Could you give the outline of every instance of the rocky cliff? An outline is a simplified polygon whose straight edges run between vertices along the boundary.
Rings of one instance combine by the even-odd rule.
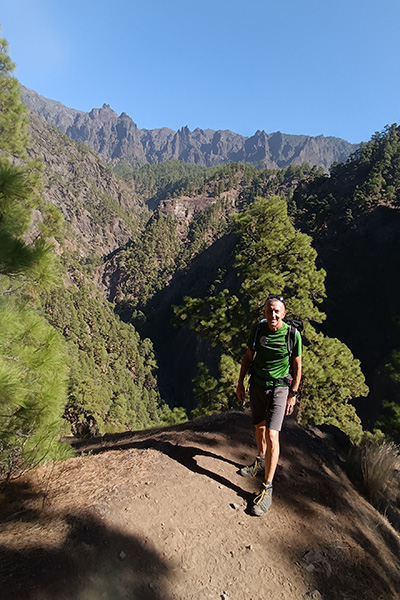
[[[149,130],[139,128],[125,112],[118,116],[107,104],[88,113],[68,108],[58,102],[44,98],[32,90],[22,87],[22,99],[29,109],[41,116],[75,141],[83,142],[95,151],[106,162],[115,163],[123,159],[133,166],[148,163],[157,163],[173,159],[205,166],[211,166],[231,162],[243,162],[256,164],[269,168],[285,168],[292,164],[310,163],[328,170],[333,162],[343,162],[358,147],[339,138],[319,136],[289,135],[279,132],[268,134],[263,131],[258,131],[252,136],[248,138],[228,130],[222,131],[204,130],[197,128],[192,132],[185,126],[177,131],[165,128]]]
[[[131,188],[113,174],[111,170],[100,161],[98,157],[85,146],[74,143],[54,127],[49,126],[43,119],[32,113],[30,117],[32,146],[29,152],[31,157],[40,159],[43,163],[43,198],[59,209],[65,222],[66,232],[66,247],[81,257],[87,256],[92,253],[100,257],[107,255],[127,243],[137,229],[142,219],[148,212],[142,201],[137,197]]]

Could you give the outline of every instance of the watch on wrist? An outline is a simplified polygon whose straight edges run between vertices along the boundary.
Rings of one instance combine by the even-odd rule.
[[[295,397],[298,395],[298,391],[290,390],[292,396]]]

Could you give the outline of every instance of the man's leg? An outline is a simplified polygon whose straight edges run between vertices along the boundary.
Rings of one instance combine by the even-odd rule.
[[[266,425],[265,420],[255,425],[255,435],[257,447],[257,456],[255,460],[251,465],[240,468],[239,474],[245,477],[254,477],[258,475],[264,475],[265,469],[265,455],[267,446],[266,437]]]
[[[265,481],[268,483],[272,483],[278,463],[280,451],[279,435],[279,431],[274,430],[270,429],[266,429],[266,442],[265,465]]]
[[[279,431],[266,428],[266,443],[265,466],[265,480],[262,485],[260,494],[254,498],[252,510],[252,514],[256,516],[263,516],[269,509],[272,502],[272,484],[278,462],[280,450],[279,441]]]
[[[254,477],[258,475],[264,475],[265,467],[264,459],[266,450],[266,423],[265,419],[266,407],[266,393],[264,388],[260,388],[258,385],[251,382],[250,385],[250,404],[252,415],[252,422],[255,428],[255,434],[257,449],[257,456],[253,464],[241,468],[239,474],[245,477]]]
[[[265,456],[267,447],[266,434],[266,424],[265,420],[255,425],[255,434],[257,447],[257,451],[259,456]]]
[[[287,388],[276,388],[274,391],[271,405],[267,411],[267,415],[265,428],[266,432],[265,436],[266,442],[265,467],[265,480],[261,488],[260,494],[254,498],[252,513],[257,516],[263,516],[269,509],[272,502],[272,484],[279,458],[280,450],[279,435],[286,409],[288,390]]]

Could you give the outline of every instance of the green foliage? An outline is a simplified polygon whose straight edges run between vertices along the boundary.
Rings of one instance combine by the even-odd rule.
[[[307,163],[299,165],[292,165],[285,169],[265,169],[259,170],[253,169],[252,174],[247,165],[242,182],[244,188],[240,195],[241,200],[248,204],[253,202],[254,197],[258,196],[268,198],[272,195],[277,195],[286,199],[290,213],[294,216],[296,212],[296,208],[292,201],[293,194],[298,185],[325,176],[322,168],[311,166]]]
[[[147,300],[159,290],[163,288],[168,279],[177,267],[176,261],[180,248],[180,241],[177,236],[174,221],[158,212],[148,223],[141,235],[136,239],[121,254],[119,260],[119,268],[124,275],[119,285],[119,290],[116,297],[116,303],[129,303],[131,308],[145,304]]]
[[[203,299],[185,298],[185,305],[174,309],[177,317],[189,327],[222,346],[225,351],[239,359],[243,351],[243,334],[260,316],[268,293],[283,293],[288,302],[289,315],[300,317],[305,321],[321,322],[325,317],[314,304],[324,298],[324,271],[315,268],[316,253],[309,237],[296,231],[288,219],[286,203],[277,196],[269,199],[258,198],[245,213],[231,216],[236,232],[239,236],[239,242],[235,265],[237,270],[237,275],[242,281],[239,297],[226,289]]]
[[[400,404],[396,402],[383,401],[383,413],[379,420],[377,421],[376,426],[378,428],[384,433],[387,439],[392,441],[397,444],[400,444]]]
[[[35,162],[26,162],[26,146],[28,139],[27,122],[24,108],[19,98],[19,85],[9,72],[13,66],[8,56],[6,43],[3,39],[0,44],[0,297],[0,475],[9,477],[46,459],[60,455],[58,440],[62,427],[61,415],[66,395],[65,380],[66,371],[62,339],[34,309],[34,302],[41,290],[51,285],[56,277],[55,261],[51,246],[46,238],[55,230],[58,224],[58,218],[53,211],[43,211],[43,224],[31,225],[32,210],[43,206],[40,197],[40,170]],[[13,163],[18,158],[19,166]],[[46,224],[46,216],[50,217]]]
[[[171,217],[164,217],[162,213],[156,213],[128,247],[120,255],[118,267],[121,274],[115,299],[119,311],[130,312],[143,309],[147,302],[168,283],[173,273],[187,269],[194,258],[230,229],[233,225],[228,213],[232,210],[232,202],[224,196],[224,192],[234,189],[239,198],[239,203],[248,203],[254,195],[255,190],[262,190],[268,195],[278,192],[287,193],[301,180],[307,177],[314,177],[319,171],[306,164],[290,167],[284,171],[266,169],[259,171],[254,166],[234,163],[208,168],[198,167],[177,161],[170,161],[157,165],[146,165],[135,171],[133,176],[137,192],[151,205],[155,206],[162,198],[181,195],[217,198],[209,203],[204,210],[196,211],[187,228],[176,219]],[[119,169],[124,170],[124,164]]]
[[[26,157],[26,149],[28,142],[28,131],[27,110],[21,101],[20,96],[20,89],[19,82],[12,76],[15,66],[8,55],[8,43],[4,38],[0,38],[0,149],[2,153],[11,156]]]
[[[288,302],[288,308],[291,315],[299,317],[306,321],[321,322],[326,316],[315,306],[325,298],[324,282],[325,273],[322,269],[318,270],[315,265],[317,255],[311,244],[311,238],[295,230],[288,217],[286,202],[274,196],[269,199],[258,198],[246,213],[232,216],[241,239],[241,247],[237,256],[236,265],[243,280],[241,289],[249,304],[249,311],[253,321],[257,318],[265,302],[266,292],[283,293]]]
[[[184,297],[184,306],[173,306],[177,324],[191,329],[197,332],[203,337],[210,340],[213,346],[220,345],[224,350],[238,361],[244,349],[243,336],[243,325],[246,321],[247,314],[238,297],[230,293],[227,288],[217,294],[203,298]]]
[[[382,133],[377,132],[368,143],[364,143],[344,164],[336,164],[332,166],[330,176],[316,176],[311,180],[306,178],[299,183],[293,198],[301,228],[316,237],[323,237],[333,229],[344,231],[355,218],[379,205],[400,206],[400,131],[396,124],[386,127]]]
[[[184,419],[182,411],[172,411],[162,402],[157,388],[156,371],[157,367],[151,343],[148,339],[142,340],[131,325],[121,322],[115,315],[110,304],[103,300],[95,288],[82,279],[79,283],[79,287],[72,286],[67,289],[61,287],[46,295],[46,314],[51,324],[63,333],[67,343],[68,361],[71,366],[68,387],[68,397],[66,415],[75,423],[85,423],[89,415],[96,420],[100,432],[113,431],[135,430],[165,423],[169,424]]]
[[[188,421],[187,415],[185,409],[181,407],[177,407],[171,410],[166,404],[161,409],[160,413],[162,418],[162,423],[168,425],[174,425],[182,423]]]
[[[237,376],[237,363],[230,355],[222,354],[219,366],[220,377],[217,379],[211,376],[208,369],[204,363],[198,363],[199,373],[194,380],[194,391],[197,401],[197,408],[190,414],[194,418],[199,416],[211,414],[234,408],[238,408],[238,402],[236,394]]]
[[[113,222],[116,216],[121,218],[124,223],[128,226],[132,234],[136,231],[137,225],[130,214],[123,210],[119,204],[112,198],[96,189],[95,186],[90,186],[88,191],[90,192],[90,202],[85,201],[85,208],[91,217],[91,223],[100,229],[109,223]]]
[[[311,323],[321,323],[325,316],[317,307],[325,295],[324,282],[325,272],[316,268],[316,253],[308,236],[296,231],[288,218],[286,202],[273,195],[270,199],[258,198],[245,213],[231,216],[240,240],[236,257],[237,274],[242,281],[239,296],[226,289],[202,299],[185,298],[185,305],[174,308],[176,317],[181,324],[194,330],[221,347],[228,357],[238,361],[244,350],[244,338],[253,323],[259,318],[268,293],[283,293],[287,302],[288,316],[302,318],[305,323],[304,340],[305,344],[304,377],[301,390],[304,406],[301,415],[302,420],[318,423],[332,423],[344,430],[355,441],[361,436],[361,423],[348,400],[368,393],[359,364],[344,344],[317,333]],[[237,380],[232,369],[232,363],[225,360],[220,363],[221,377],[217,380],[211,377],[203,365],[195,385],[199,405],[196,414],[229,406],[235,401],[232,391],[233,382]]]
[[[208,247],[228,230],[228,218],[229,206],[225,200],[221,198],[195,215],[191,221],[185,237],[185,244],[181,241],[178,222],[173,218],[164,216],[161,212],[156,212],[146,225],[141,234],[136,237],[128,247],[121,252],[118,261],[118,266],[121,273],[115,300],[120,309],[129,306],[130,311],[142,309],[153,296],[167,285],[173,274],[186,269],[193,258]]]
[[[248,186],[254,181],[262,180],[263,176],[259,175],[259,170],[249,164],[231,163],[207,168],[175,160],[171,160],[157,164],[146,164],[136,171],[132,171],[123,163],[116,166],[115,170],[127,180],[133,179],[136,191],[148,204],[152,208],[157,207],[160,200],[182,196],[192,197],[198,195],[205,195],[209,197],[218,197],[225,192],[240,186]],[[295,173],[301,171],[302,167],[295,167],[288,175],[289,179]],[[268,171],[268,173],[279,173],[279,171]]]
[[[118,162],[113,169],[114,172],[127,183],[129,183],[132,181],[135,171],[126,160],[123,159]]]
[[[0,300],[0,392],[1,404],[0,425],[1,431],[0,454],[0,474],[10,476],[24,469],[30,468],[44,459],[60,455],[60,448],[57,444],[61,428],[61,418],[64,406],[66,387],[66,368],[64,344],[60,335],[41,317],[33,310],[10,301]]]
[[[190,223],[185,243],[177,259],[178,267],[184,269],[190,262],[195,257],[210,246],[214,241],[222,236],[229,228],[229,219],[228,215],[230,209],[229,205],[225,200],[220,198],[216,201],[194,216]]]
[[[162,163],[154,164],[146,164],[136,171],[132,171],[130,175],[133,180],[136,192],[146,201],[151,208],[155,208],[161,199],[182,195],[192,195],[194,189],[203,185],[206,168],[186,163],[176,160],[170,160]],[[127,176],[126,166],[122,165],[116,170]]]
[[[383,400],[383,412],[376,424],[376,427],[384,433],[387,439],[397,444],[400,444],[400,351],[396,350],[392,354],[390,362],[386,366],[386,371],[392,383],[391,400]]]
[[[354,406],[350,403],[351,399],[367,395],[368,389],[365,384],[359,361],[355,359],[348,347],[337,339],[328,337],[316,332],[310,325],[306,324],[304,336],[306,343],[303,362],[303,373],[302,390],[299,420],[304,423],[311,422],[317,425],[325,423],[336,426],[347,434],[353,443],[357,443],[361,440],[362,434],[361,422],[356,413]]]

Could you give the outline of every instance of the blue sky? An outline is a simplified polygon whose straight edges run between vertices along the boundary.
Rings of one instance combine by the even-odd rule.
[[[71,108],[87,111],[107,103],[119,114],[124,111],[142,128],[170,127],[175,130],[186,125],[190,128],[228,129],[249,137],[259,129],[270,133],[276,131],[293,134],[337,136],[354,143],[368,141],[374,132],[400,120],[400,37],[398,33],[400,18],[400,0],[245,0],[0,0],[0,20],[3,35],[9,42],[11,59],[17,64],[16,75],[22,84]]]

